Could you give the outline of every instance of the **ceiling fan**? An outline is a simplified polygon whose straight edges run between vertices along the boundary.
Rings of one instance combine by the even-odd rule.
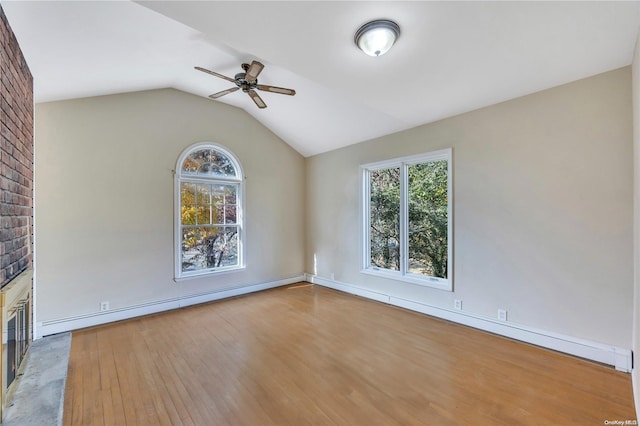
[[[238,86],[209,95],[209,98],[216,99],[230,93],[232,93],[240,89],[249,95],[257,106],[262,109],[268,106],[254,89],[292,96],[296,94],[295,90],[291,89],[259,84],[257,78],[265,66],[259,62],[254,60],[250,65],[245,63],[241,65],[244,72],[238,73],[232,78],[226,76],[201,67],[196,66],[195,69],[212,75],[234,83]]]

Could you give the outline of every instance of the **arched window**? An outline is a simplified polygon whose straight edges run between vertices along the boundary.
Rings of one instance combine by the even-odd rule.
[[[243,229],[242,212],[243,173],[239,163],[231,152],[217,144],[209,143],[198,143],[188,148],[182,154],[177,163],[175,179],[176,207],[176,233],[176,279],[242,268],[244,266],[242,257]]]

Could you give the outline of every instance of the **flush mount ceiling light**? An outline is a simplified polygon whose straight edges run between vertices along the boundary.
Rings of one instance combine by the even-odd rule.
[[[380,56],[387,52],[393,45],[400,34],[400,29],[397,23],[390,20],[375,20],[365,24],[358,29],[355,34],[354,40],[357,46],[366,54],[370,56]]]

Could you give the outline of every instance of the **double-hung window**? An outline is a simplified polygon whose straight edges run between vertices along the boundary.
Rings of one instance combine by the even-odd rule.
[[[176,222],[175,226],[176,256],[175,275],[177,279],[243,268],[242,245],[244,240],[242,214],[243,174],[239,163],[231,152],[221,146],[210,143],[201,143],[189,147],[179,158],[176,170]]]
[[[424,154],[368,164],[361,166],[363,187],[362,207],[363,217],[363,272],[442,289],[452,290],[452,177],[451,148]]]

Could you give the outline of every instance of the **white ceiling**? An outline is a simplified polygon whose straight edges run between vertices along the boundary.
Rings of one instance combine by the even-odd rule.
[[[114,1],[101,2],[15,1],[0,1],[35,78],[35,99],[40,102],[169,87],[204,96],[231,87],[230,82],[193,70],[198,65],[232,77],[241,70],[239,64],[256,59],[267,65],[259,78],[260,83],[296,89],[296,97],[260,92],[268,108],[260,111],[246,95],[238,91],[219,100],[244,109],[306,157],[583,78],[630,64],[640,20],[640,2],[520,2],[320,1],[168,1],[146,2]],[[402,34],[391,52],[374,59],[360,52],[352,41],[355,30],[370,19],[389,18],[400,24]]]

